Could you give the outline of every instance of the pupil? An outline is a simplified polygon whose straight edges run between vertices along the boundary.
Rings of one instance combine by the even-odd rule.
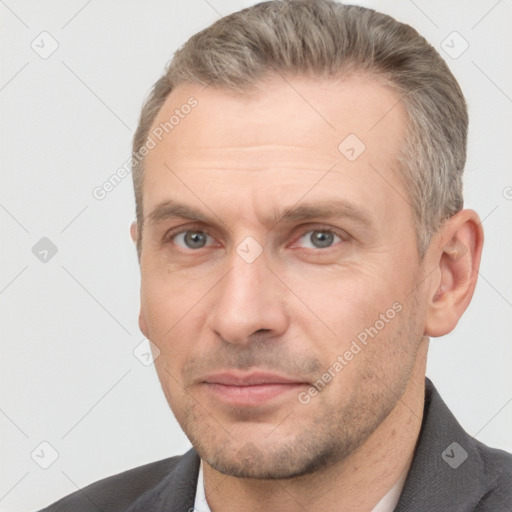
[[[320,231],[316,231],[312,234],[311,238],[313,245],[320,248],[324,248],[327,247],[333,243],[333,234],[331,233]]]
[[[204,246],[205,245],[206,239],[205,233],[199,232],[187,232],[185,236],[185,241],[188,246],[192,248],[200,248]]]

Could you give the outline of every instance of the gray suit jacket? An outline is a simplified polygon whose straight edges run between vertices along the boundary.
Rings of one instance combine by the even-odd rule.
[[[500,450],[490,448],[465,433],[445,404],[431,382],[426,378],[426,396],[423,422],[413,462],[395,512],[512,512],[512,455]],[[193,512],[200,458],[193,448],[185,454],[138,467],[96,482],[58,501],[40,512]]]

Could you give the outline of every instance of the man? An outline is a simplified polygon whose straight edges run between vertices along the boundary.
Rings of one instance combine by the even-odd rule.
[[[167,511],[445,511],[509,511],[512,507],[512,455],[487,447],[465,434],[425,375],[429,339],[451,332],[473,297],[483,242],[482,226],[475,211],[463,209],[462,186],[468,120],[465,102],[457,82],[435,50],[410,27],[371,10],[322,0],[300,0],[262,3],[222,19],[190,39],[177,53],[145,104],[134,139],[133,172],[138,217],[132,228],[142,270],[140,329],[160,352],[155,364],[168,403],[194,448],[184,455],[149,464],[98,482],[44,510]]]

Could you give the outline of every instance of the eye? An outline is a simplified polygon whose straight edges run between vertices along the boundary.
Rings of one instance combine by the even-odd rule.
[[[176,234],[171,237],[171,240],[177,245],[182,248],[187,249],[200,249],[213,244],[213,238],[207,233],[203,231],[197,230],[188,230]]]
[[[301,247],[316,249],[323,249],[328,248],[334,244],[342,240],[340,236],[329,230],[310,230],[302,235],[299,239],[299,243],[303,246]]]

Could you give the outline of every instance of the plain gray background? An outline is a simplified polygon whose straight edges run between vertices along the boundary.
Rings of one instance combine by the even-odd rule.
[[[0,505],[2,511],[33,511],[98,479],[149,462],[185,452],[190,445],[169,411],[152,365],[146,366],[147,343],[137,327],[139,278],[136,255],[127,231],[135,213],[130,175],[101,201],[93,198],[92,190],[107,180],[129,157],[131,140],[143,99],[176,49],[194,33],[222,16],[255,2],[236,0],[144,1],[98,0],[48,1],[0,0],[2,55],[0,87],[2,126],[0,213],[2,236],[0,303],[2,318],[0,429],[2,442]],[[481,274],[473,302],[452,335],[432,340],[428,373],[465,429],[487,444],[512,451],[512,346],[510,342],[512,297],[511,240],[512,211],[511,138],[512,115],[511,37],[512,2],[508,0],[448,1],[437,0],[361,1],[414,26],[440,51],[459,80],[469,104],[471,124],[465,183],[466,206],[479,211],[486,235]]]

